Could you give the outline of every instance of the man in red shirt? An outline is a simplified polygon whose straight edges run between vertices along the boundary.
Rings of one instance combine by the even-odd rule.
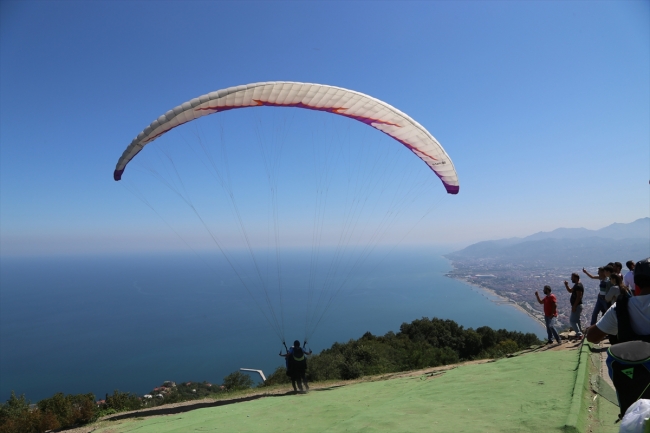
[[[544,305],[544,310],[545,322],[548,335],[548,339],[547,344],[553,344],[553,336],[560,345],[562,342],[555,328],[555,320],[557,316],[557,300],[555,295],[551,294],[551,286],[545,285],[543,291],[545,295],[544,299],[541,299],[537,291],[535,293],[538,302]]]

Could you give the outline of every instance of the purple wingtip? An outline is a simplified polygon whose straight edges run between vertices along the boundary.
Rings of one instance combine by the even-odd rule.
[[[121,180],[122,175],[124,171],[125,170],[115,170],[114,173],[114,180],[117,181]]]
[[[448,193],[451,194],[458,194],[459,190],[459,186],[457,185],[451,185],[445,184],[445,187]]]

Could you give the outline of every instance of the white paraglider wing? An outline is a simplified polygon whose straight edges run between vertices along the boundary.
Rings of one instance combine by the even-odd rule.
[[[420,124],[404,113],[386,103],[364,94],[354,91],[332,86],[316,84],[292,82],[262,82],[228,88],[209,93],[191,100],[165,113],[143,130],[130,144],[119,159],[114,174],[114,180],[120,180],[127,164],[142,150],[144,146],[174,128],[195,119],[211,114],[232,109],[260,106],[295,107],[327,112],[351,118],[369,125],[383,132],[403,144],[427,164],[441,179],[448,193],[457,194],[459,190],[458,177],[452,161],[437,140]]]

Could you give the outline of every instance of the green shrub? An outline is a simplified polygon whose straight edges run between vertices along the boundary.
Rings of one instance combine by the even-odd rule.
[[[52,397],[38,402],[38,408],[41,413],[42,423],[48,425],[50,429],[71,427],[75,425],[88,423],[96,419],[97,413],[94,394],[65,395],[62,393],[57,393]]]
[[[17,398],[13,390],[10,397],[6,403],[0,403],[0,433],[28,433],[45,431],[39,429],[40,419],[40,413],[36,410],[30,409],[30,402],[26,400],[24,394]]]
[[[240,371],[236,371],[226,376],[224,379],[223,385],[227,391],[231,391],[247,389],[251,388],[253,384],[252,378],[246,374],[241,373]]]
[[[121,392],[115,389],[113,395],[106,395],[104,409],[113,409],[118,412],[136,410],[142,408],[142,403],[140,399],[134,394],[127,392]]]
[[[97,415],[98,418],[104,417],[105,416],[112,415],[119,412],[115,410],[116,409],[100,407],[98,410]]]
[[[269,386],[281,384],[290,383],[290,379],[287,375],[287,369],[283,366],[279,366],[272,374],[268,376],[265,382],[259,386]]]
[[[318,355],[315,355],[308,360],[306,377],[311,381],[340,380],[341,378],[341,366],[344,361],[344,357],[339,353],[335,352],[331,349],[326,349]]]

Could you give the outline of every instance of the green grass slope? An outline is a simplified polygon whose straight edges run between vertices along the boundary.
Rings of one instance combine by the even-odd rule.
[[[271,396],[252,401],[197,410],[181,414],[103,423],[96,431],[106,433],[145,432],[278,432],[293,428],[302,433],[317,432],[539,432],[565,431],[578,371],[578,349],[537,352],[487,363],[461,366],[436,376],[422,375],[358,383],[335,388],[315,390],[306,395]]]

